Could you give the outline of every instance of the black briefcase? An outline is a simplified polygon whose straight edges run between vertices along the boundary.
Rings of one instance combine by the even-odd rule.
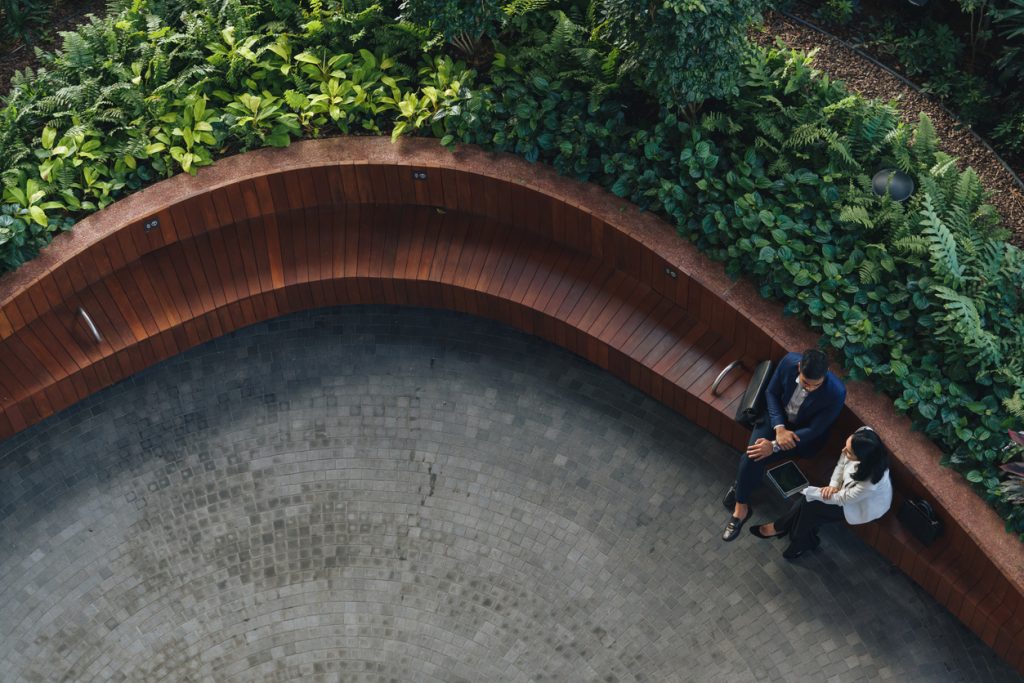
[[[908,532],[927,547],[943,533],[943,525],[928,502],[922,499],[906,498],[900,508],[898,514],[898,519]]]
[[[765,410],[765,393],[772,374],[773,364],[771,360],[766,360],[757,365],[747,388],[738,406],[735,419],[739,423],[749,429],[753,428],[757,419]]]

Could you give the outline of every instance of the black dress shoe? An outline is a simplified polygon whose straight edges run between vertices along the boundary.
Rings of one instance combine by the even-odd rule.
[[[789,560],[793,560],[798,558],[804,554],[805,550],[801,550],[795,549],[791,543],[782,554],[785,559]]]
[[[722,535],[722,541],[729,542],[735,539],[739,534],[744,524],[749,520],[753,513],[753,509],[752,506],[748,506],[748,511],[745,517],[742,519],[735,517],[731,517],[730,521],[727,525],[725,530]]]
[[[735,487],[731,486],[722,501],[723,505],[726,509],[730,511],[734,509],[736,500],[735,493]]]
[[[751,534],[759,538],[764,539],[768,539],[781,538],[787,535],[788,532],[774,533],[776,534],[768,535],[764,534],[761,530],[761,525],[754,525],[748,529]]]

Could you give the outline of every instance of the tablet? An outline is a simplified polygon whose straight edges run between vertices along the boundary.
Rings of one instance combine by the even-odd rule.
[[[766,474],[768,479],[779,493],[785,498],[787,498],[803,490],[809,483],[804,475],[794,461],[788,461],[767,470]]]

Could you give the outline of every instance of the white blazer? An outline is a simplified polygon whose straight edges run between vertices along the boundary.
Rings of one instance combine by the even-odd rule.
[[[802,492],[808,500],[817,500],[827,504],[842,506],[846,521],[851,524],[863,524],[879,518],[889,510],[892,502],[892,487],[888,469],[877,484],[868,479],[864,481],[855,481],[852,476],[859,463],[851,460],[842,454],[833,472],[829,486],[840,489],[827,500],[821,497],[821,487],[806,487]]]

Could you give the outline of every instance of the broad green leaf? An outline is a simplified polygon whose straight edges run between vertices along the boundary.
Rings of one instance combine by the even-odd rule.
[[[377,65],[377,60],[373,53],[368,50],[364,49],[360,49],[359,54],[370,69],[376,69]]]
[[[48,223],[45,211],[40,206],[30,206],[28,210],[33,222],[41,226],[46,227]]]

